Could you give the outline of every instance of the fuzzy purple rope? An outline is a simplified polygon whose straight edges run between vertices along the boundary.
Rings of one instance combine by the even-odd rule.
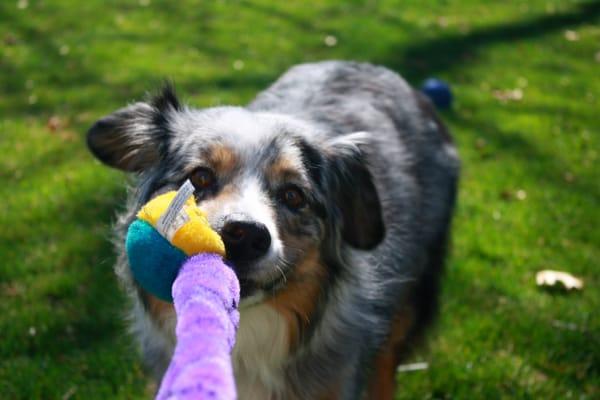
[[[201,254],[192,257],[184,262],[172,287],[172,294],[177,317],[176,333],[177,343],[170,365],[161,383],[157,399],[162,400],[168,399],[231,400],[237,398],[231,358],[231,354],[239,321],[239,313],[237,309],[239,301],[239,282],[234,272],[223,261],[221,256],[213,254]]]

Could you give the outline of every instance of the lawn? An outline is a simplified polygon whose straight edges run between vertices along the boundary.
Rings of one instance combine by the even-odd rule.
[[[453,109],[442,113],[456,139],[464,165],[454,229],[453,249],[445,280],[441,316],[426,349],[416,352],[413,362],[427,362],[426,370],[398,373],[398,399],[600,398],[600,206],[600,3],[564,0],[498,1],[321,1],[309,6],[304,1],[128,1],[13,0],[0,2],[0,238],[0,398],[4,399],[146,399],[152,393],[122,319],[125,300],[110,269],[114,259],[108,239],[114,212],[123,201],[126,177],[95,162],[84,147],[84,132],[97,118],[144,95],[169,76],[184,99],[199,108],[219,104],[244,104],[292,64],[323,59],[357,59],[387,65],[418,86],[425,77],[437,76],[451,82],[456,99]],[[584,279],[586,287],[578,293],[548,292],[535,287],[535,272],[541,269],[565,270]]]

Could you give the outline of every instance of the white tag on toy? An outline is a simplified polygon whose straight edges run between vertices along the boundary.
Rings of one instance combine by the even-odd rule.
[[[185,203],[193,194],[195,189],[192,183],[188,180],[179,188],[179,189],[167,209],[160,217],[156,224],[156,228],[159,233],[168,240],[171,241],[176,232],[190,219],[185,209]]]

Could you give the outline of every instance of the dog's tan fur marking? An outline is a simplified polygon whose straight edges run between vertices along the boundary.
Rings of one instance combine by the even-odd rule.
[[[367,399],[376,400],[393,400],[396,387],[396,370],[406,349],[405,348],[407,339],[414,322],[414,308],[407,306],[402,308],[396,315],[393,321],[391,331],[387,340],[380,349],[374,364],[374,370],[368,384],[368,394]]]
[[[238,166],[239,160],[237,155],[229,148],[225,146],[221,145],[212,145],[207,153],[209,162],[210,162],[214,169],[218,171],[222,174],[228,174],[234,171]]]
[[[327,277],[327,271],[324,265],[319,260],[317,249],[313,249],[308,252],[306,257],[296,266],[287,278],[287,282],[284,287],[266,302],[286,319],[288,326],[290,351],[292,350],[299,344],[304,330],[310,323],[317,304],[324,281]]]
[[[284,181],[291,178],[297,178],[300,174],[298,170],[299,168],[299,161],[292,157],[288,155],[281,155],[268,168],[266,174],[270,181]]]
[[[175,312],[173,304],[162,300],[145,291],[142,291],[142,297],[148,311],[151,315],[153,320],[158,324],[161,329],[168,329],[174,321],[175,317]]]

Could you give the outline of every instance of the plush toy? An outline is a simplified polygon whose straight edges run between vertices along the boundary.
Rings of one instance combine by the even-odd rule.
[[[192,184],[187,182],[176,192],[168,192],[153,199],[140,210],[135,221],[130,225],[126,239],[126,248],[132,273],[137,282],[146,290],[161,299],[173,302],[177,316],[176,335],[177,342],[170,365],[161,383],[156,399],[235,399],[236,395],[231,359],[231,354],[239,321],[238,305],[239,301],[239,283],[233,271],[222,259],[225,253],[225,247],[219,235],[211,229],[205,217],[195,204]]]

